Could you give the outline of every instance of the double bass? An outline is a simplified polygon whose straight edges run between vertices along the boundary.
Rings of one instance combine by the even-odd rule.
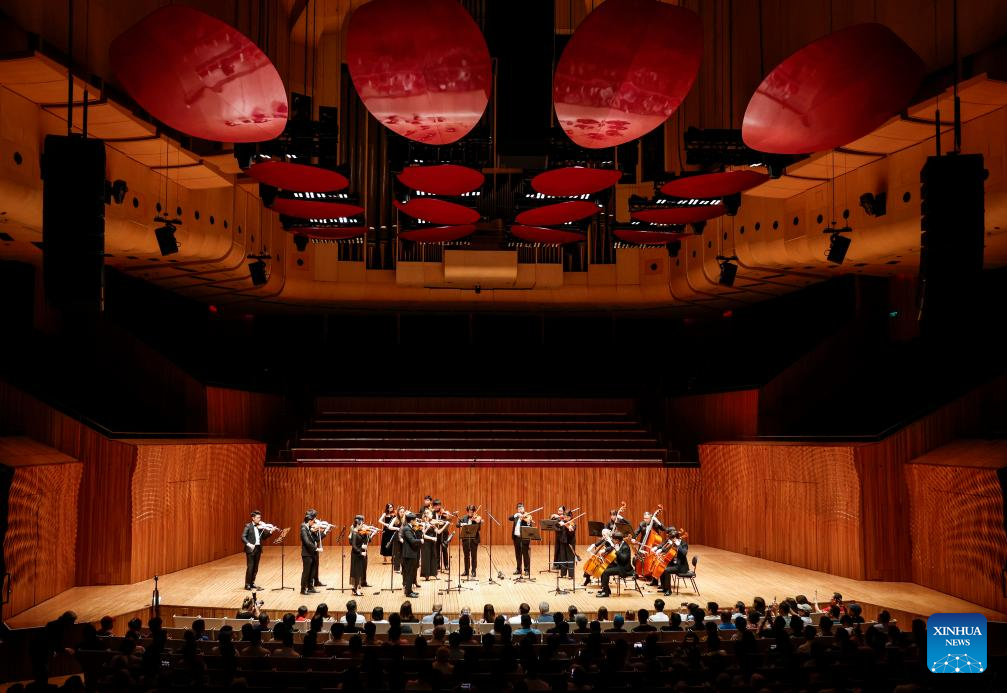
[[[653,563],[656,558],[653,549],[665,542],[659,532],[653,529],[653,525],[659,513],[663,510],[663,506],[659,504],[654,512],[644,534],[639,544],[639,548],[635,553],[634,567],[638,576],[642,577],[646,577],[650,575],[653,568]]]

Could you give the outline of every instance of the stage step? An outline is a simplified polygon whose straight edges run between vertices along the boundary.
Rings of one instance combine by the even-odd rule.
[[[484,460],[541,459],[578,461],[586,458],[663,460],[667,451],[660,448],[572,449],[552,448],[548,449],[534,448],[482,448],[472,449],[415,447],[405,448],[308,448],[296,447],[291,450],[292,457],[297,460],[330,459],[377,460],[427,458],[466,460],[480,459]]]
[[[480,437],[312,437],[300,437],[299,442],[302,447],[331,449],[368,447],[381,448],[459,448],[467,449],[532,448],[606,449],[613,448],[637,448],[644,444],[649,447],[655,445],[655,439],[634,437],[620,438],[570,437],[554,438]]]

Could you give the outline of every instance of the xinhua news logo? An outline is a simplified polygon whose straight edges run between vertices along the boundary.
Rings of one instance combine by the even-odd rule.
[[[937,613],[927,619],[927,658],[930,671],[934,673],[983,673],[987,665],[987,620],[983,615],[974,613]]]

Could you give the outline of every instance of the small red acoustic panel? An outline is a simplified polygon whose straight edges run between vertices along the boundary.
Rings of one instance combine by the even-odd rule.
[[[230,25],[197,10],[181,5],[169,5],[153,12],[114,39],[109,50],[112,69],[125,90],[143,109],[168,126],[191,136],[223,142],[255,142],[273,139],[283,131],[289,114],[286,90],[277,71],[266,55],[250,40]]]
[[[724,205],[719,204],[684,207],[671,207],[663,209],[642,210],[631,214],[632,219],[647,223],[665,225],[678,225],[704,221],[721,216],[725,213]]]
[[[576,221],[589,217],[600,211],[599,206],[593,202],[582,200],[573,200],[539,207],[521,212],[515,217],[519,225],[542,226],[553,226]]]
[[[419,219],[436,224],[450,225],[473,224],[479,219],[478,211],[455,203],[429,198],[412,198],[404,204],[396,200],[392,203],[401,211],[411,217]]]
[[[352,217],[363,213],[364,209],[356,205],[315,200],[277,198],[269,208],[276,212],[291,217],[310,219],[333,219],[345,217]]]
[[[748,190],[769,180],[769,176],[755,171],[740,170],[726,172],[688,176],[665,183],[660,189],[661,193],[670,197],[708,199],[721,198]]]
[[[411,241],[422,243],[439,243],[455,241],[465,237],[473,233],[475,229],[475,225],[471,224],[466,224],[455,226],[446,226],[406,231],[399,234],[400,238]]]
[[[534,177],[531,182],[533,189],[541,194],[558,197],[567,197],[594,193],[610,187],[616,183],[622,177],[622,172],[608,169],[598,169],[582,167],[564,167],[539,174]]]
[[[512,234],[521,239],[528,242],[558,245],[583,241],[587,238],[585,234],[575,232],[524,225],[515,225],[509,228]]]
[[[350,19],[347,38],[347,61],[351,79],[365,107],[381,123],[398,134],[415,141],[433,145],[450,144],[462,138],[478,123],[488,103],[492,80],[490,56],[485,40],[469,13],[455,0],[372,0],[354,10]]]
[[[398,180],[411,189],[437,195],[456,196],[473,191],[482,186],[485,179],[484,175],[479,171],[463,166],[451,164],[429,166],[410,166],[398,174]]]
[[[269,161],[253,165],[248,170],[248,174],[260,182],[281,189],[300,192],[331,192],[340,190],[348,186],[349,182],[342,174],[330,170],[308,165],[276,161]]]
[[[291,232],[296,235],[302,235],[311,238],[330,240],[346,240],[359,237],[367,233],[367,227],[343,227],[339,228],[321,227],[310,227],[300,228]]]
[[[612,232],[619,240],[640,245],[663,245],[671,241],[682,240],[693,236],[693,234],[653,231],[643,231],[628,229],[617,229]]]
[[[916,93],[924,77],[925,67],[918,55],[885,25],[869,23],[848,27],[810,44],[791,55],[767,75],[750,100],[742,124],[743,141],[751,148],[768,153],[797,154],[826,150],[847,144],[871,132],[905,107]]]
[[[657,128],[679,107],[695,80],[701,60],[703,29],[698,15],[687,9],[654,0],[606,0],[582,22],[565,48],[555,71],[553,95],[556,114],[562,128],[575,144],[588,148],[606,148],[629,142]]]

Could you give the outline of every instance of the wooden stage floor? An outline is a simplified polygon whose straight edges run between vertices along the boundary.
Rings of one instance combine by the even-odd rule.
[[[825,601],[837,590],[846,598],[903,612],[928,615],[937,612],[980,612],[992,620],[1007,620],[1003,614],[915,584],[858,581],[695,544],[690,547],[690,556],[699,556],[697,581],[702,593],[696,596],[689,586],[666,600],[670,611],[684,601],[704,604],[711,599],[724,606],[762,596],[769,602],[802,593],[813,599],[816,593]],[[603,604],[612,612],[650,608],[661,592],[645,587],[642,599],[634,590],[604,599],[595,596],[596,586],[584,591],[579,584],[576,593],[557,595],[549,592],[557,587],[555,573],[538,573],[547,563],[546,547],[532,547],[533,582],[513,582],[515,562],[511,545],[493,546],[494,565],[505,577],[498,585],[487,584],[489,560],[485,545],[480,551],[480,582],[463,582],[464,592],[437,593],[447,586],[446,575],[439,581],[421,582],[420,597],[411,600],[415,612],[428,612],[434,603],[442,603],[447,612],[457,612],[465,605],[480,613],[484,603],[494,603],[497,613],[516,614],[519,603],[528,602],[536,611],[539,601],[548,601],[552,609],[565,611],[571,603],[583,611],[593,612]],[[244,554],[235,555],[159,577],[162,604],[190,607],[189,614],[200,613],[198,607],[237,610],[243,598]],[[116,616],[149,606],[154,580],[123,586],[76,587],[8,620],[10,627],[29,627],[43,624],[68,609],[76,610],[80,621],[96,621],[105,614]],[[333,610],[342,611],[351,593],[320,589],[320,594],[307,596],[299,594],[300,558],[296,551],[286,557],[285,582],[296,590],[270,591],[280,585],[280,554],[267,548],[261,562],[257,583],[265,588],[261,595],[271,616],[294,610],[302,604],[312,609],[323,601]],[[382,565],[380,556],[372,556],[368,572],[369,587],[357,601],[361,612],[368,612],[377,605],[396,610],[404,598],[399,575],[394,576],[395,592],[378,592],[378,588],[388,588],[391,565]],[[330,587],[339,587],[340,556],[337,550],[326,551],[322,556],[320,577]],[[561,586],[571,589],[569,578]],[[161,615],[170,617],[171,609]]]

